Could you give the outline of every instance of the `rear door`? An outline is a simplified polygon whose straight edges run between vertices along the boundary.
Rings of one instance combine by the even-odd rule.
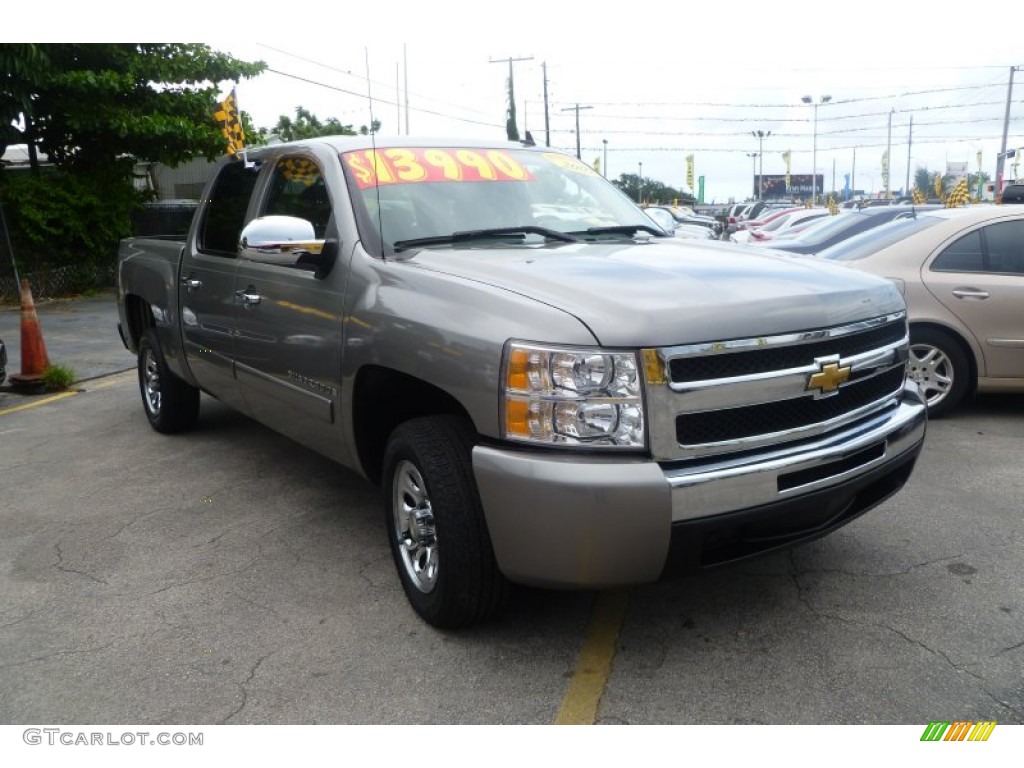
[[[1024,378],[1024,219],[991,223],[964,235],[939,252],[923,269],[922,276],[926,286],[947,309],[958,317],[973,333],[982,347],[985,357],[985,368],[980,375],[992,378]]]
[[[338,452],[338,437],[334,428],[338,415],[342,353],[344,270],[337,268],[322,276],[300,265],[292,266],[251,261],[243,257],[238,260],[234,289],[238,310],[235,340],[236,374],[250,413],[266,425],[330,456]],[[317,160],[311,155],[300,152],[279,157],[269,176],[266,193],[258,214],[297,217],[312,223],[316,239],[337,238],[327,186]]]
[[[204,207],[196,238],[188,244],[183,255],[178,286],[183,342],[187,364],[202,388],[233,407],[245,409],[233,374],[235,313],[234,286],[238,237],[245,222],[258,174],[257,167],[239,162],[233,162],[221,167]]]

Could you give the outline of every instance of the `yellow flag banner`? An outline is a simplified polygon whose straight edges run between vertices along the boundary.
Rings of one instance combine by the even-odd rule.
[[[943,199],[943,180],[941,174],[937,173],[935,177],[935,184],[934,188],[937,197],[941,200]]]
[[[227,153],[233,157],[245,151],[245,137],[240,118],[235,91],[234,87],[225,101],[220,102],[213,118],[221,125],[221,131],[227,142]]]
[[[926,203],[926,197],[924,193],[919,189],[915,187],[912,192],[914,204],[918,205],[922,205]]]
[[[595,171],[600,174],[601,172],[601,160],[599,157],[594,159],[592,166]]]
[[[832,216],[838,215],[839,211],[839,208],[833,196],[829,195],[827,202],[827,207],[829,211]]]
[[[687,166],[687,184],[692,192],[694,189],[694,154],[690,154],[686,156]]]

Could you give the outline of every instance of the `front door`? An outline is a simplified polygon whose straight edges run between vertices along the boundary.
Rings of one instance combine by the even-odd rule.
[[[236,375],[249,412],[264,424],[327,455],[338,456],[341,435],[337,428],[341,370],[344,276],[339,268],[321,276],[300,265],[288,266],[239,259],[234,287],[237,316],[235,343]],[[320,169],[312,157],[290,156],[278,159],[270,179],[260,215],[292,216],[312,223],[316,239],[335,237],[331,205]]]

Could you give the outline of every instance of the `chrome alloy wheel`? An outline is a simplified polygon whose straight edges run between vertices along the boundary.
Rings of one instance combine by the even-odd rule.
[[[930,344],[911,344],[908,365],[908,376],[918,384],[928,407],[932,408],[942,402],[953,388],[955,381],[954,367],[948,355],[941,349]]]
[[[393,477],[392,500],[395,534],[401,558],[410,580],[420,592],[430,593],[436,585],[438,574],[438,547],[433,512],[421,473],[413,463],[407,460],[401,460],[395,470]]]
[[[152,347],[146,347],[143,353],[142,368],[142,392],[146,408],[154,417],[160,415],[161,401],[161,384],[158,364]]]

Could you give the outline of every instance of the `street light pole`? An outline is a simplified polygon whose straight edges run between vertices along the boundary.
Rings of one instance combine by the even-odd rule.
[[[638,205],[642,203],[642,183],[643,179],[642,172],[642,162],[638,162],[638,169]]]
[[[771,131],[764,132],[763,130],[751,131],[753,137],[758,138],[759,144],[760,170],[756,186],[756,192],[755,196],[758,200],[762,199],[764,187],[763,180],[763,140],[771,135]]]
[[[831,95],[822,95],[819,102],[815,102],[811,95],[806,95],[801,98],[803,103],[812,104],[814,108],[813,123],[812,158],[812,205],[817,205],[817,183],[816,148],[817,126],[817,109],[819,105],[831,101]]]
[[[746,153],[746,155],[752,159],[752,185],[754,193],[753,197],[757,198],[757,178],[756,180],[757,172],[757,168],[756,164],[759,153]]]

